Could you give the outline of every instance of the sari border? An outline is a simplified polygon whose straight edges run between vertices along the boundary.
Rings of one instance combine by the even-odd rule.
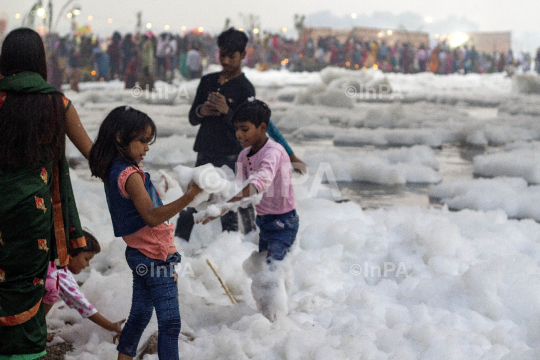
[[[40,299],[37,304],[36,304],[30,309],[21,313],[14,315],[4,317],[0,317],[0,326],[12,326],[19,325],[31,319],[38,311],[41,305],[42,299]]]

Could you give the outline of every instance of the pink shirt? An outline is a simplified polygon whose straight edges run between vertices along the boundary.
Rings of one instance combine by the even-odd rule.
[[[292,170],[289,157],[285,150],[282,146],[270,139],[268,139],[265,145],[256,153],[248,157],[251,147],[246,148],[240,153],[237,161],[238,173],[242,175],[242,179],[247,180],[251,175],[253,177],[250,183],[254,185],[259,193],[263,193],[262,201],[256,207],[257,215],[282,214],[295,210],[294,199],[295,201],[292,183]]]
[[[166,260],[167,256],[176,253],[177,250],[174,244],[174,224],[167,221],[157,226],[153,227],[146,226],[134,233],[123,237],[124,240],[129,247],[134,248],[150,258],[161,260]],[[120,175],[118,179],[118,184],[121,194],[129,199],[129,195],[125,189],[126,182],[130,175],[136,172],[140,173],[144,182],[144,173],[140,170],[138,170],[133,167],[127,167]]]
[[[59,270],[55,268],[54,269],[48,276],[56,286],[58,277],[58,288],[59,296],[70,308],[75,309],[85,318],[93,315],[98,312],[85,297],[83,293],[81,292],[77,283],[71,271],[70,272],[67,268]]]

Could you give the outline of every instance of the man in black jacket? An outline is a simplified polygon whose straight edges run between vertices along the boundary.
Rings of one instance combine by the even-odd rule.
[[[236,130],[231,120],[234,112],[238,106],[249,98],[255,96],[255,90],[252,84],[241,71],[241,63],[245,56],[248,39],[244,32],[230,28],[220,34],[218,38],[219,58],[223,71],[206,75],[201,78],[189,115],[189,121],[194,126],[200,125],[193,149],[198,153],[196,166],[201,166],[209,163],[217,167],[226,165],[235,171],[237,158],[242,148],[236,138]],[[197,211],[191,207],[181,212],[176,226],[175,235],[188,241],[194,224],[193,214]],[[243,224],[245,233],[255,230],[253,206],[246,209],[239,209]],[[230,212],[221,217],[223,231],[238,231],[238,220],[236,212]],[[290,154],[291,163],[299,164],[301,169],[305,171],[305,164],[294,155]],[[276,140],[289,149],[288,144],[282,144],[284,140],[280,134],[280,140]]]

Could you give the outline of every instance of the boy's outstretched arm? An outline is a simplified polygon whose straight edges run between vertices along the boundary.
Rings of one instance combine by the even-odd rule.
[[[249,197],[258,193],[257,189],[254,184],[250,183],[246,186],[232,198],[227,203],[231,203],[239,201],[244,198]],[[203,225],[208,223],[220,217],[229,211],[227,210],[223,210],[220,216],[212,217],[208,217],[201,221]]]
[[[232,198],[228,201],[229,203],[236,202],[244,198],[249,197],[258,193],[257,189],[254,184],[250,183],[247,185],[238,193]]]

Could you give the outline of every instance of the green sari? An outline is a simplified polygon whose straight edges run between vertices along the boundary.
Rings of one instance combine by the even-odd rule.
[[[68,250],[86,246],[75,203],[69,175],[69,168],[64,155],[60,160],[43,164],[39,168],[10,170],[0,168],[0,340],[0,360],[26,360],[37,359],[45,354],[46,336],[47,331],[42,297],[45,293],[45,283],[49,261],[55,261],[58,267],[65,267],[69,261]],[[16,75],[0,79],[0,92],[45,93],[58,92],[36,73],[24,72]],[[71,103],[67,102],[66,111]]]

